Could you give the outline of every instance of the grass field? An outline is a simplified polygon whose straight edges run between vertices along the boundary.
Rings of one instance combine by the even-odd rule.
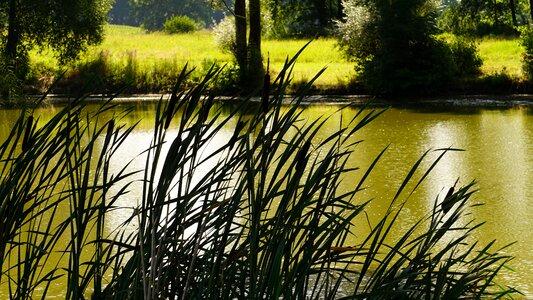
[[[522,72],[521,59],[523,48],[519,45],[519,41],[517,38],[513,39],[491,38],[486,38],[479,41],[478,48],[480,55],[483,60],[482,72],[485,74],[506,73],[512,77],[519,78],[523,76]]]
[[[219,49],[216,44],[213,35],[208,31],[200,31],[193,34],[170,35],[163,33],[145,33],[142,29],[128,26],[108,25],[106,29],[106,38],[100,46],[90,48],[81,61],[69,66],[70,70],[76,70],[99,59],[106,61],[106,74],[123,82],[136,82],[140,90],[146,89],[151,90],[168,87],[186,63],[197,68],[198,76],[215,63],[222,65],[233,61],[232,55]],[[353,81],[354,75],[353,63],[347,61],[337,47],[334,38],[321,38],[313,41],[299,58],[294,70],[294,82],[309,81],[322,67],[327,67],[326,72],[317,80],[316,85],[323,89],[344,87]],[[514,78],[520,79],[522,75],[520,58],[522,50],[517,39],[506,39],[488,38],[478,41],[478,48],[484,61],[482,72],[486,75],[505,73]],[[286,58],[295,54],[308,40],[265,40],[262,47],[265,60],[269,56],[271,73],[276,76]],[[59,68],[51,53],[47,51],[32,51],[31,57],[34,68],[34,77],[39,78],[45,77],[44,73],[58,72]]]

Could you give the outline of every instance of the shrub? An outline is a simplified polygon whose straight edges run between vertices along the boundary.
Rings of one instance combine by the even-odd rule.
[[[378,38],[376,28],[372,26],[371,23],[373,16],[368,6],[358,5],[354,5],[353,2],[348,2],[344,1],[345,12],[345,16],[344,20],[335,22],[336,27],[337,29],[338,43],[339,48],[343,51],[348,59],[356,63],[356,71],[359,73],[362,69],[364,64],[371,60],[378,47]]]
[[[338,21],[339,46],[356,64],[356,70],[359,78],[371,93],[394,95],[406,93],[431,91],[452,80],[455,70],[451,51],[445,42],[434,37],[437,30],[434,23],[435,11],[428,1],[408,0],[406,1],[378,1],[359,4],[352,1],[344,1],[346,16],[342,23]]]
[[[234,54],[235,48],[235,22],[233,16],[226,16],[213,28],[213,32],[216,43],[221,50],[229,52]]]
[[[176,16],[167,20],[164,24],[164,32],[171,34],[182,33],[192,32],[196,30],[197,30],[197,25],[194,20],[193,20],[187,16]]]
[[[418,93],[420,94],[433,92],[452,80],[456,70],[453,60],[451,51],[446,43],[440,40],[433,40],[413,46],[411,52],[407,55],[400,54],[392,57],[382,54],[364,64],[360,76],[367,89],[374,93],[394,96],[412,93]]]
[[[521,28],[520,43],[524,48],[524,52],[522,56],[522,68],[525,76],[529,79],[533,78],[533,26],[524,26]]]
[[[398,1],[382,1],[368,2],[364,4],[346,0],[344,4],[346,16],[343,21],[337,21],[338,44],[349,59],[355,62],[356,75],[371,93],[393,95],[407,93],[430,93],[440,89],[457,77],[468,75],[478,74],[482,63],[474,43],[463,38],[455,38],[449,43],[435,36],[437,29],[434,22],[435,10],[429,2],[416,0]]]
[[[457,72],[458,76],[479,75],[481,71],[480,71],[483,61],[479,55],[476,44],[473,40],[462,37],[455,37],[448,43],[450,48]]]

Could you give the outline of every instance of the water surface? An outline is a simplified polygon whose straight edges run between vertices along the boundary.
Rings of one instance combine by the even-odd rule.
[[[365,169],[384,148],[388,149],[367,182],[368,190],[359,201],[375,198],[370,206],[369,215],[370,222],[379,218],[384,212],[393,196],[411,167],[426,151],[430,150],[428,158],[423,162],[422,167],[428,168],[439,153],[432,150],[452,147],[466,150],[449,152],[407,204],[401,227],[406,228],[429,212],[438,198],[458,180],[459,184],[467,184],[475,180],[478,191],[472,199],[473,203],[484,203],[483,206],[472,208],[470,212],[476,220],[486,222],[472,237],[485,244],[496,238],[499,246],[517,242],[505,252],[517,258],[510,263],[515,272],[507,271],[498,279],[500,283],[512,285],[523,291],[527,297],[533,297],[533,248],[532,243],[533,205],[533,109],[519,108],[497,110],[476,108],[460,109],[405,109],[391,108],[356,135],[365,142],[358,145],[349,164]],[[121,155],[112,167],[120,168],[148,147],[151,139],[156,106],[152,103],[123,103],[120,107],[134,107],[133,112],[123,121],[130,124],[139,123],[127,142]],[[357,113],[358,108],[346,108],[339,112],[337,106],[306,106],[302,115],[309,120],[322,116],[330,116],[317,140],[324,139]],[[18,115],[17,110],[0,110],[0,135],[3,139]],[[234,132],[229,128],[220,132],[214,143],[224,143]],[[117,215],[108,219],[110,229],[115,228],[127,215]],[[53,114],[57,108],[49,107],[39,109],[43,119]],[[342,188],[349,189],[358,182],[357,178],[345,178]],[[132,203],[120,203],[125,207],[134,207],[137,198],[134,193],[131,199]],[[133,167],[141,168],[145,165],[138,157]]]

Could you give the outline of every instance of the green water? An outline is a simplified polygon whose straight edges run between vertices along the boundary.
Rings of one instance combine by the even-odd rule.
[[[454,184],[458,178],[461,185],[476,180],[478,190],[473,199],[473,203],[484,203],[484,206],[472,208],[470,212],[475,219],[487,223],[474,233],[473,238],[485,244],[496,238],[499,246],[516,242],[506,253],[516,257],[511,264],[514,271],[507,271],[498,279],[500,283],[514,286],[524,292],[527,298],[533,297],[533,234],[531,229],[533,222],[533,108],[499,110],[479,109],[461,109],[436,111],[427,109],[389,109],[380,117],[358,133],[358,138],[364,141],[355,150],[350,165],[365,169],[384,148],[389,148],[367,182],[368,190],[359,201],[375,198],[368,211],[370,222],[377,220],[384,211],[412,165],[428,150],[451,147],[464,149],[466,151],[448,153],[406,205],[406,213],[401,221],[406,228],[425,215],[433,206],[436,198]],[[151,140],[155,104],[124,104],[124,106],[135,106],[134,110],[124,121],[132,124],[139,121],[137,128],[126,142],[121,154],[112,167],[120,168],[147,147]],[[357,109],[344,109],[341,113],[336,106],[309,106],[304,109],[304,117],[309,120],[323,115],[330,118],[317,138],[317,142],[335,131],[356,113]],[[0,115],[2,121],[0,125],[0,134],[2,138],[19,113],[13,110],[1,110]],[[119,212],[108,219],[110,231],[128,217],[127,211],[123,216]],[[214,143],[225,143],[234,132],[228,128],[215,138]],[[357,182],[357,178],[345,178],[342,188],[349,189]],[[439,153],[432,151],[422,167],[428,168]],[[53,114],[56,108],[48,107],[39,111],[44,118]],[[137,159],[134,168],[144,167],[142,159]],[[136,204],[121,203],[128,208]],[[140,192],[133,187],[133,193]]]

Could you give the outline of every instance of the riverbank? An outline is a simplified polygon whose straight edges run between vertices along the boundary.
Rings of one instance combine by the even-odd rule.
[[[533,107],[533,94],[510,94],[506,95],[463,95],[436,97],[425,97],[427,98],[414,97],[398,99],[387,99],[369,95],[309,95],[299,104],[303,105],[345,105],[379,107],[411,107],[422,108],[426,107],[443,108],[503,108],[526,107]],[[155,102],[162,99],[166,100],[170,98],[170,94],[127,94],[115,96],[105,94],[87,95],[86,100],[90,102],[106,102],[113,96],[113,102],[127,103],[130,102]],[[59,104],[71,102],[75,98],[57,94],[52,94],[45,97],[44,104]],[[236,97],[221,96],[216,98],[220,102],[240,101],[244,98]],[[288,95],[283,99],[283,104],[290,104],[294,96]],[[261,100],[259,97],[250,97],[249,101],[259,104]],[[37,99],[42,96],[32,94],[31,98]]]
[[[162,33],[146,33],[140,28],[125,26],[107,25],[105,41],[99,46],[90,48],[80,61],[64,67],[59,66],[52,53],[44,49],[38,49],[30,53],[31,68],[25,87],[25,93],[43,93],[66,69],[65,73],[53,92],[65,94],[77,94],[80,90],[95,93],[114,93],[120,89],[129,94],[139,94],[169,92],[178,78],[183,67],[187,64],[192,73],[187,82],[189,86],[195,85],[212,66],[224,67],[211,88],[219,95],[234,95],[239,91],[234,85],[237,71],[231,54],[218,48],[213,32],[201,31],[189,34],[170,35]],[[533,93],[533,85],[524,79],[521,68],[521,58],[523,51],[517,38],[487,38],[476,41],[483,63],[479,77],[462,79],[429,89],[415,91],[418,96],[431,96],[472,94],[516,94]],[[292,71],[292,83],[289,87],[289,92],[294,93],[303,85],[310,80],[323,68],[327,68],[321,76],[317,78],[309,93],[317,95],[363,95],[368,93],[357,80],[354,69],[354,63],[347,60],[337,46],[335,38],[320,38],[312,41],[300,55]],[[310,39],[291,39],[289,40],[264,40],[263,45],[263,54],[270,63],[270,73],[273,78],[280,72],[287,57],[293,57]]]

